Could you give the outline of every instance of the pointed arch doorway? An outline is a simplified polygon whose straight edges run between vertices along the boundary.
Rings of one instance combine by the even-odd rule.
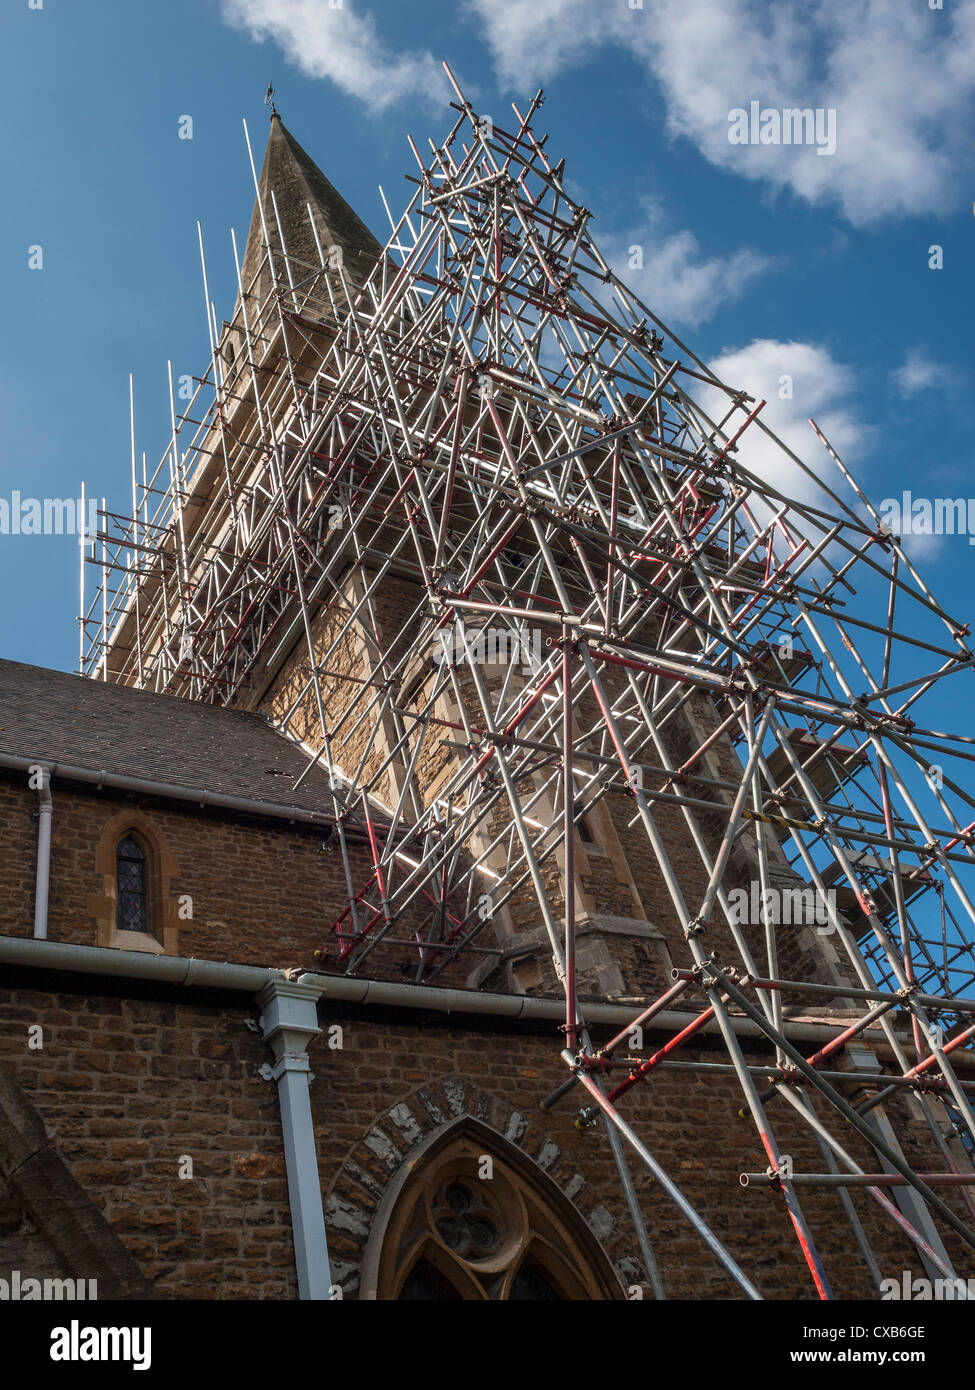
[[[623,1299],[624,1293],[608,1259],[581,1216],[542,1169],[490,1127],[468,1116],[436,1131],[396,1174],[375,1217],[362,1262],[360,1298],[388,1301],[546,1301]]]

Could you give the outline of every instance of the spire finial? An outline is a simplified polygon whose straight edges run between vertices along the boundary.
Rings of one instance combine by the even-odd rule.
[[[272,118],[278,114],[274,102],[274,91],[273,84],[269,83],[265,97],[265,104],[270,106],[270,113]]]

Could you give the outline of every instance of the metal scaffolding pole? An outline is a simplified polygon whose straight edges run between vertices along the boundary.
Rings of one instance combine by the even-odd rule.
[[[199,232],[210,358],[182,415],[169,374],[170,435],[158,466],[136,483],[135,398],[130,397],[131,512],[103,509],[81,553],[80,671],[90,677],[233,707],[261,708],[308,756],[302,787],[321,786],[342,861],[344,900],[323,904],[323,959],[349,975],[405,969],[418,985],[511,968],[507,947],[526,919],[544,928],[546,988],[565,998],[565,1022],[544,1109],[581,1085],[603,1119],[654,1295],[664,1297],[667,1251],[649,1239],[622,1147],[628,1144],[748,1298],[763,1294],[666,1174],[640,1134],[639,1093],[689,1074],[709,1084],[736,1082],[771,1175],[743,1174],[781,1201],[819,1297],[833,1291],[798,1189],[835,1189],[875,1285],[879,1257],[849,1191],[866,1187],[881,1217],[928,1255],[932,1247],[880,1189],[912,1188],[958,1247],[975,1239],[947,1198],[973,1184],[932,1118],[944,1099],[975,1139],[971,1063],[975,998],[974,738],[933,727],[932,694],[972,678],[968,625],[939,604],[819,428],[831,472],[800,459],[762,419],[763,402],[720,380],[615,275],[590,234],[590,220],[533,128],[541,92],[509,130],[480,118],[450,73],[457,121],[426,156],[412,139],[411,195],[374,264],[355,273],[325,244],[311,202],[312,263],[299,258],[280,189],[265,195],[247,141],[259,212],[256,242],[235,258],[237,307],[219,331]],[[584,851],[594,834],[613,835],[637,876],[652,873],[675,975],[630,981],[634,1023],[594,1047],[584,1017],[595,987],[583,964]],[[893,1095],[917,1101],[926,1155],[920,1174],[864,1118]],[[799,1007],[845,1009],[833,1040],[805,1056],[788,1038],[789,1013]],[[874,1174],[840,1149],[798,1087],[802,1085],[896,1170]],[[791,1174],[769,1113],[802,1127],[830,1171]],[[883,1071],[843,1070],[856,1039],[883,1051]],[[783,915],[791,893],[816,912],[796,922]],[[755,1053],[735,1031],[737,1014],[756,1025]],[[661,1022],[696,994],[681,1025]],[[95,566],[96,594],[87,601],[85,564]]]

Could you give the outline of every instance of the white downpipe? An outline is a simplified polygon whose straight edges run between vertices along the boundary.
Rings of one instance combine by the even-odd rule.
[[[332,1289],[317,1152],[309,1093],[311,1075],[307,1050],[310,1040],[319,1034],[316,1003],[321,991],[313,986],[283,981],[270,981],[256,997],[262,1011],[260,1021],[263,1037],[274,1053],[274,1065],[266,1064],[260,1070],[265,1079],[277,1081],[300,1300],[330,1300]]]
[[[41,777],[38,787],[39,808],[35,900],[33,936],[37,939],[47,939],[50,878],[50,857],[53,804],[50,785],[50,772],[42,766],[32,775]]]

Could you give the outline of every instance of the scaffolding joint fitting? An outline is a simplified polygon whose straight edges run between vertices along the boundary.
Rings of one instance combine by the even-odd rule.
[[[684,930],[685,939],[689,939],[703,935],[707,930],[708,924],[706,920],[696,916],[688,925]]]
[[[591,1072],[596,1071],[607,1074],[612,1068],[614,1063],[612,1058],[604,1056],[601,1051],[593,1055],[578,1054],[577,1061],[581,1069]]]
[[[599,1115],[599,1109],[595,1106],[581,1108],[575,1121],[575,1128],[581,1131],[588,1129],[595,1128],[597,1124]]]

